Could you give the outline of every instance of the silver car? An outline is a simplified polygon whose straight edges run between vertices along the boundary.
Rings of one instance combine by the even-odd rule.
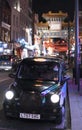
[[[0,55],[0,70],[5,70],[5,71],[13,69],[12,68],[13,56],[11,55]]]

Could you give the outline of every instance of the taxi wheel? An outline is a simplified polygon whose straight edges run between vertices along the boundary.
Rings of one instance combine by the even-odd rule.
[[[62,111],[61,109],[60,115],[57,117],[56,122],[57,124],[61,124],[62,122]]]

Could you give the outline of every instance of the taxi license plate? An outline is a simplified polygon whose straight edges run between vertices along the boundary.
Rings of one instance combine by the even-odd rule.
[[[20,113],[20,118],[31,119],[40,119],[40,114],[34,114],[24,113]]]

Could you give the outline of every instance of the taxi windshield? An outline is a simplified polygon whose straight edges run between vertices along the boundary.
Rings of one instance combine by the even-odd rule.
[[[21,65],[19,69],[18,75],[18,79],[19,78],[23,79],[21,78],[25,79],[38,80],[38,79],[45,80],[53,80],[58,81],[58,76],[59,78],[58,74],[59,76],[59,65],[54,63],[44,63],[40,64],[42,63],[30,64],[32,63],[28,64],[30,63],[26,64],[25,63]]]

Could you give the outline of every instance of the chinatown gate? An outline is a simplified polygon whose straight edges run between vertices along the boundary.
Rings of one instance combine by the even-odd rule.
[[[54,40],[58,38],[64,39],[68,43],[69,40],[70,44],[74,44],[75,43],[74,34],[75,36],[74,31],[74,23],[69,21],[65,22],[65,20],[68,16],[68,14],[66,13],[62,13],[64,12],[60,11],[57,13],[52,13],[51,11],[47,13],[43,13],[42,16],[46,21],[45,23],[41,22],[40,22],[36,24],[37,30],[36,34],[38,35],[36,36],[39,36],[41,41],[43,41],[40,43],[44,43],[45,41],[50,42],[54,41],[53,40],[54,38]],[[70,34],[70,38],[69,36]]]

